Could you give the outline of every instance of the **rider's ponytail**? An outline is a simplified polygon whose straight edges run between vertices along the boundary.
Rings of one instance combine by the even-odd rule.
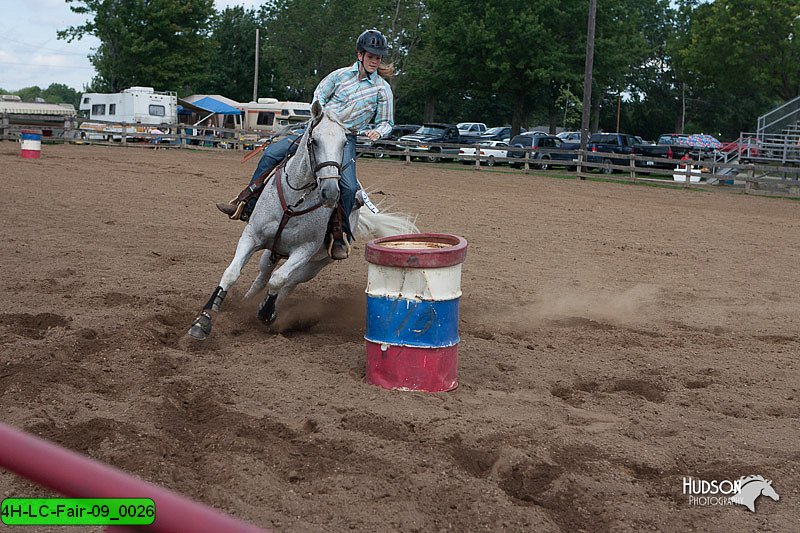
[[[386,64],[382,63],[378,68],[378,74],[382,77],[387,80],[391,79],[394,75],[395,71],[393,64]]]

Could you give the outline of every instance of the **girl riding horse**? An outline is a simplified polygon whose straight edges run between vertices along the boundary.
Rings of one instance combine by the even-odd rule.
[[[333,71],[320,82],[314,93],[314,100],[333,113],[346,117],[345,126],[347,130],[339,188],[340,188],[339,205],[331,217],[329,226],[332,242],[329,253],[332,259],[340,260],[348,257],[353,234],[349,219],[359,186],[356,176],[356,133],[364,130],[373,123],[377,126],[364,132],[370,140],[375,141],[391,133],[394,123],[393,93],[389,84],[382,76],[391,77],[392,67],[380,64],[388,52],[387,40],[379,31],[372,29],[361,33],[356,42],[356,61],[353,65]],[[297,139],[303,134],[299,131],[288,135],[279,141],[269,145],[265,150],[248,187],[233,202],[217,204],[218,209],[233,219],[247,221],[255,205],[264,178],[268,176],[271,170],[297,149]]]

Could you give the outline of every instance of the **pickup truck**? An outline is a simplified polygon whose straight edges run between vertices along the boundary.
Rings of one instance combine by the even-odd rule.
[[[418,156],[426,157],[430,162],[436,162],[444,158],[451,159],[457,158],[459,154],[459,146],[439,146],[443,144],[453,145],[462,144],[462,139],[456,126],[452,124],[426,123],[415,133],[398,138],[398,143],[408,147],[411,152]]]
[[[680,138],[687,138],[688,134],[663,134],[659,136],[656,145],[640,146],[639,154],[643,156],[666,159],[680,159],[687,155],[697,160],[702,154],[701,149],[679,143]],[[665,162],[653,161],[655,162],[647,161],[640,163],[641,166],[647,166],[670,169],[674,168],[674,164]]]
[[[694,148],[670,144],[660,144],[652,145],[640,143],[636,137],[632,135],[617,133],[594,133],[589,139],[586,150],[607,154],[633,154],[655,159],[663,159],[664,161],[653,160],[649,161],[637,161],[637,166],[651,168],[671,169],[675,166],[674,162],[667,162],[667,160],[680,159]],[[614,158],[606,155],[602,156],[590,156],[587,161],[594,163],[603,163],[624,166],[628,166],[631,161],[627,158]],[[564,143],[561,149],[576,150],[580,149],[580,143]],[[663,141],[666,137],[662,135],[658,141]],[[610,169],[600,169],[604,172],[610,172]]]

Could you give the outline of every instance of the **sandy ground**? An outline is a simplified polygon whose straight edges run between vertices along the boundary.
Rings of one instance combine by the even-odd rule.
[[[82,146],[45,146],[41,160],[21,160],[16,143],[0,143],[2,288],[5,302],[0,318],[0,419],[264,527],[290,531],[481,531],[800,530],[800,408],[798,263],[800,256],[800,202],[750,197],[716,190],[692,191],[525,175],[517,171],[477,171],[452,165],[360,159],[359,174],[377,201],[416,215],[421,230],[462,234],[470,243],[462,280],[458,389],[443,395],[386,391],[365,383],[364,349],[366,265],[361,242],[349,260],[332,266],[296,291],[271,330],[255,321],[255,304],[239,300],[257,271],[254,260],[228,298],[209,342],[191,344],[184,335],[229,262],[242,225],[225,219],[212,205],[239,192],[255,164],[240,165],[241,154]],[[751,473],[771,479],[781,501],[760,497],[755,514],[743,507],[690,505],[681,478],[736,479]],[[42,496],[49,493],[2,471],[0,497]]]

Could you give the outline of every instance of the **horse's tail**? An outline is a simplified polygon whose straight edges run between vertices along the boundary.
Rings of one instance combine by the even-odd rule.
[[[419,230],[411,216],[403,213],[394,213],[384,212],[374,213],[366,207],[362,207],[359,211],[358,225],[356,231],[357,236],[366,239],[372,239],[404,234],[419,233]]]

